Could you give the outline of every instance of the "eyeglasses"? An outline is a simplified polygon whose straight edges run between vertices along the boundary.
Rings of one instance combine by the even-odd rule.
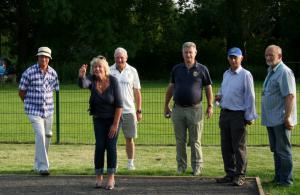
[[[96,57],[102,60],[106,60],[106,58],[104,56],[100,55],[99,55]]]

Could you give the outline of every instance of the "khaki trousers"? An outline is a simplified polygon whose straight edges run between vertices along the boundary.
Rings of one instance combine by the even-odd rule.
[[[176,140],[176,148],[177,156],[176,154],[177,165],[178,171],[183,172],[187,169],[187,155],[186,151],[187,141],[187,131],[189,135],[189,141],[191,149],[191,165],[194,173],[198,171],[202,168],[203,160],[201,144],[201,138],[203,125],[202,114],[202,107],[200,103],[196,106],[192,107],[183,107],[176,105],[174,105],[172,116],[173,123],[175,136]]]

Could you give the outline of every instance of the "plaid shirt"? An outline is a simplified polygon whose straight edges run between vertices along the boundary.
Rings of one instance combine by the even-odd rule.
[[[19,90],[26,91],[26,94],[24,100],[24,106],[26,114],[31,115],[39,116],[44,118],[53,115],[54,110],[53,95],[53,90],[59,91],[59,85],[58,78],[57,74],[55,70],[49,66],[45,74],[43,74],[38,64],[35,64],[27,69],[22,75],[21,80],[19,86]]]

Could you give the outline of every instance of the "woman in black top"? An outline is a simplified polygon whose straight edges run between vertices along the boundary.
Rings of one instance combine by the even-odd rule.
[[[107,153],[107,168],[108,180],[105,188],[109,190],[113,189],[115,182],[114,175],[116,171],[117,157],[117,149],[116,147],[119,127],[118,126],[120,119],[123,105],[119,85],[116,78],[110,75],[109,76],[110,70],[107,62],[104,56],[99,56],[92,59],[90,71],[91,75],[86,76],[87,64],[83,64],[79,71],[79,86],[82,88],[88,88],[91,90],[91,94],[89,102],[90,106],[90,113],[93,117],[94,130],[96,142],[95,147],[95,154],[94,159],[96,179],[96,187],[98,188],[103,187],[104,159],[105,149]]]

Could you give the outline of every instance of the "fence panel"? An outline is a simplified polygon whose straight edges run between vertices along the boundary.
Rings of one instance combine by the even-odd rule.
[[[58,138],[56,134],[57,129],[56,118],[58,115],[60,120],[59,126],[60,132],[59,139],[60,143],[85,144],[94,144],[94,135],[91,116],[90,117],[87,110],[88,108],[89,90],[80,89],[75,85],[61,85],[59,100],[60,110],[59,115],[55,112],[53,128],[53,142],[57,141]],[[175,145],[175,140],[170,119],[165,119],[163,115],[164,99],[167,83],[154,83],[142,82],[143,118],[138,127],[138,137],[135,144],[152,145]],[[1,124],[0,129],[0,142],[5,143],[34,143],[34,133],[27,117],[24,113],[23,104],[19,98],[17,85],[8,85],[0,84],[0,120]],[[204,129],[202,139],[202,145],[220,145],[220,140],[218,120],[220,108],[214,106],[214,115],[211,119],[204,118]],[[248,145],[264,145],[268,144],[266,127],[260,126],[260,117],[255,123],[248,128]],[[256,83],[256,106],[258,114],[260,115],[261,89],[262,82]],[[293,130],[292,139],[292,143],[300,145],[300,138],[299,125]],[[125,144],[123,133],[120,131],[118,144]],[[213,88],[214,94],[219,89],[219,84],[214,84]],[[204,97],[203,106],[204,112],[206,108],[206,100]],[[299,89],[300,83],[298,83],[297,95],[299,96]],[[298,97],[298,114],[299,112],[299,99]]]

